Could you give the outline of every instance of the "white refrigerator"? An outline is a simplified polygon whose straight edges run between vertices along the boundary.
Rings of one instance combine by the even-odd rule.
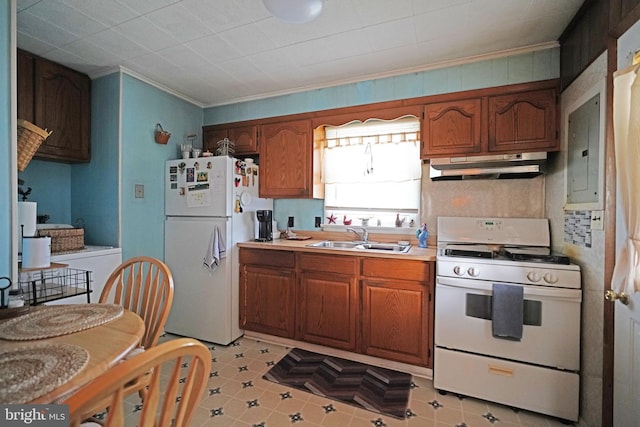
[[[259,168],[252,163],[224,156],[171,160],[166,162],[165,175],[165,235],[164,258],[174,278],[174,297],[172,307],[164,330],[168,332],[218,344],[227,345],[242,335],[239,325],[239,270],[237,242],[253,240],[255,235],[256,210],[273,208],[273,200],[258,198]]]

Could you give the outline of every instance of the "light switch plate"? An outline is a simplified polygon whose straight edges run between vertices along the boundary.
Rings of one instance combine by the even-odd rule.
[[[603,230],[604,216],[604,211],[599,210],[597,211],[591,211],[591,229],[594,230]]]
[[[134,189],[135,198],[144,198],[144,185],[140,184],[135,184],[135,191]]]

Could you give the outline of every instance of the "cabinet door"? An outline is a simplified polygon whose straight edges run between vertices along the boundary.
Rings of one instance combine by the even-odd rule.
[[[434,262],[427,262],[395,259],[363,258],[362,265],[362,273],[365,277],[362,284],[362,350],[365,354],[423,366],[432,367],[433,310]]]
[[[357,274],[358,258],[351,257],[301,253],[299,259],[298,266],[302,270],[300,274],[298,301],[298,332],[297,339],[304,341],[346,350],[353,351],[357,349],[357,332],[359,325],[359,300]]]
[[[423,283],[406,281],[364,279],[362,287],[363,300],[362,317],[362,351],[366,354],[391,360],[423,366],[431,367],[430,356],[430,325],[429,294],[427,286]]]
[[[440,157],[454,155],[461,155],[481,153],[484,143],[483,121],[481,112],[482,106],[482,99],[466,99],[424,105],[424,111],[422,153],[421,158]]]
[[[245,126],[241,127],[235,127],[228,129],[228,138],[235,143],[235,153],[241,155],[247,155],[256,154],[258,151],[258,130],[257,126]]]
[[[35,58],[32,54],[18,49],[17,52],[17,106],[18,114],[17,118],[26,120],[34,124],[34,76]]]
[[[303,341],[351,351],[356,350],[356,339],[357,313],[359,309],[357,302],[357,282],[353,276],[339,275],[329,273],[309,272],[301,273],[299,293],[300,307],[299,325],[300,329],[298,339]]]
[[[542,151],[553,151],[559,149],[559,140],[557,136],[557,125],[556,108],[557,98],[555,89],[544,90],[489,97],[489,142],[488,147],[490,152],[509,152],[513,153],[537,150]]]
[[[228,137],[227,130],[225,129],[207,129],[203,131],[203,151],[208,151],[215,154],[218,147],[216,143],[223,139]]]
[[[312,198],[313,170],[312,166],[313,158],[313,137],[310,119],[261,125],[260,136],[261,140],[260,147],[260,196],[267,198]]]
[[[85,75],[44,59],[37,58],[35,62],[35,124],[53,132],[41,145],[37,152],[36,157],[70,161],[77,161],[86,162],[90,161],[90,79]]]
[[[261,266],[247,265],[241,265],[240,278],[240,327],[247,330],[269,334],[287,338],[294,338],[295,306],[295,271],[276,269]]]

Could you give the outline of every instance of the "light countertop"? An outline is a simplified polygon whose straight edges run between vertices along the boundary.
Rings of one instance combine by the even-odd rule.
[[[97,246],[87,245],[82,249],[78,250],[55,253],[51,253],[51,260],[56,262],[80,258],[100,256],[102,255],[117,254],[121,253],[122,249],[117,247],[105,246]]]
[[[240,248],[246,248],[278,250],[301,251],[336,255],[355,256],[361,256],[383,258],[391,258],[411,260],[432,261],[436,261],[436,247],[420,248],[413,241],[409,253],[398,254],[359,249],[341,249],[313,247],[306,246],[327,239],[321,239],[313,238],[308,240],[295,240],[277,239],[270,242],[260,242],[250,241],[237,243]]]

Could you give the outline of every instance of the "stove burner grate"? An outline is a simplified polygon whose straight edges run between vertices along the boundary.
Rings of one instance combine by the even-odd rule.
[[[564,255],[551,253],[550,248],[519,248],[505,247],[493,250],[483,245],[470,245],[466,247],[462,246],[454,246],[446,248],[443,250],[445,256],[471,258],[487,259],[509,261],[518,261],[564,265],[570,265],[571,261],[569,257]]]
[[[449,248],[444,251],[445,255],[450,256],[466,257],[479,258],[484,258],[491,259],[495,257],[493,252],[470,250],[460,249],[455,249]]]
[[[571,263],[570,258],[564,255],[555,254],[545,255],[532,254],[516,253],[511,253],[506,250],[505,254],[508,258],[514,261],[519,261],[534,262],[555,264],[568,265]]]

